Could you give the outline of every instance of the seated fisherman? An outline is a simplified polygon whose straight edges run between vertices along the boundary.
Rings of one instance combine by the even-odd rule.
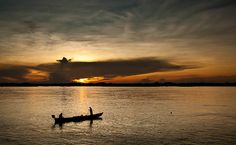
[[[60,119],[64,118],[62,114],[63,113],[60,113],[59,118]]]

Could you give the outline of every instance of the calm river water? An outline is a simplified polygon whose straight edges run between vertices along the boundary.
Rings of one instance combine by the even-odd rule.
[[[131,144],[213,144],[223,145],[236,144],[236,87],[0,87],[0,144],[21,144],[25,145],[42,144]],[[66,117],[83,114],[88,114],[88,109],[89,105],[93,108],[95,112],[104,112],[103,116],[103,120],[94,121],[92,125],[88,121],[77,123],[66,123],[62,127],[54,126],[54,121],[51,117],[52,113],[58,116],[62,111],[65,118]]]

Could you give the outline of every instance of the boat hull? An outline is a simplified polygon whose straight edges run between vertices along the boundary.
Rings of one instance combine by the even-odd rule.
[[[91,115],[86,115],[82,116],[84,115],[71,117],[65,118],[54,118],[55,122],[55,124],[60,124],[70,122],[79,122],[89,120],[99,120],[103,118],[99,118],[102,116],[103,112],[101,113],[99,113]]]

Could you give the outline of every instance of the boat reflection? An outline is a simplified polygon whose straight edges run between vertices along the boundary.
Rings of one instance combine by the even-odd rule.
[[[63,123],[54,123],[51,128],[53,129],[56,128],[57,125],[60,129],[63,129],[63,126],[67,123],[73,123],[71,122],[65,122]],[[98,118],[96,119],[88,120],[90,121],[89,126],[91,129],[92,127],[94,120],[96,121],[99,121],[104,120],[102,118]],[[75,123],[81,123],[84,121],[78,121],[76,122],[72,122]]]

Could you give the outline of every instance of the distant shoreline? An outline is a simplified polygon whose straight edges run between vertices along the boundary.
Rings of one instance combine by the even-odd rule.
[[[96,86],[113,87],[173,87],[171,86],[176,87],[205,87],[209,86],[214,87],[220,86],[224,87],[231,86],[236,86],[236,82],[228,83],[175,83],[169,82],[161,83],[155,82],[157,83],[86,83],[88,84],[82,83],[0,83],[0,87],[38,87],[43,86],[47,87],[56,86],[65,86],[69,87],[78,86]]]

